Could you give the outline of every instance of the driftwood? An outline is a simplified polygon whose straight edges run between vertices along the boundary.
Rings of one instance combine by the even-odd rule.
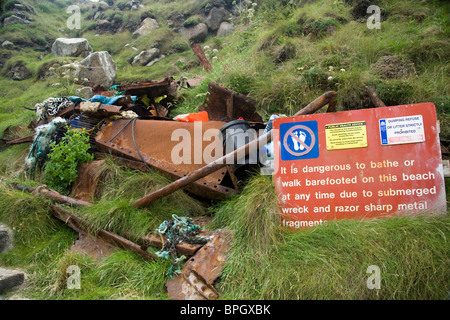
[[[62,208],[55,205],[51,205],[52,211],[53,216],[63,222],[75,231],[79,233],[86,234],[95,234],[95,236],[117,247],[135,252],[144,258],[148,260],[152,260],[158,258],[150,253],[144,250],[137,244],[129,240],[111,232],[107,231],[103,229],[96,229],[86,221],[70,212]]]
[[[17,183],[12,184],[12,186],[17,189],[22,191],[26,191],[36,195],[40,195],[45,197],[56,201],[63,204],[70,204],[74,206],[91,206],[92,204],[88,202],[65,196],[64,196],[53,190],[48,188],[44,185],[40,185],[36,187],[27,186]]]
[[[231,163],[236,163],[237,160],[247,157],[251,150],[257,150],[257,148],[272,141],[272,133],[268,132],[257,139],[214,161],[209,164],[162,188],[137,200],[133,204],[133,206],[140,208],[144,207],[157,200],[173,193],[188,186],[192,183],[218,170]],[[315,112],[330,102],[334,102],[337,95],[335,91],[330,91],[320,97],[295,114],[295,116],[310,114]]]

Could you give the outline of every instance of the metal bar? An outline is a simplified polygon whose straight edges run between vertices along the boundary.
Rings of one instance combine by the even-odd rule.
[[[204,53],[200,45],[200,44],[193,42],[191,44],[191,48],[196,56],[201,65],[205,71],[209,72],[213,70],[213,68],[211,64]]]
[[[325,93],[321,96],[293,115],[296,116],[314,113],[317,111],[322,107],[328,104],[334,103],[335,100],[338,94],[334,91],[330,91]]]
[[[80,218],[72,213],[54,205],[51,205],[52,211],[53,216],[66,224],[78,233],[82,232],[87,234],[91,233],[95,233],[96,236],[111,244],[115,246],[135,252],[144,258],[148,260],[153,260],[157,258],[157,257],[150,253],[142,249],[140,246],[129,240],[111,232],[101,229],[95,230],[95,228],[86,221]]]
[[[9,146],[14,145],[26,143],[30,143],[33,142],[34,138],[34,135],[29,135],[31,136],[22,137],[17,139],[6,141],[5,144]]]
[[[155,247],[159,249],[162,249],[164,244],[162,238],[154,234],[150,234],[146,236],[138,239],[137,242],[142,247],[148,247],[150,246]],[[177,245],[176,243],[176,249],[179,254],[188,256],[192,256],[200,249],[205,245],[199,244],[178,243]],[[164,241],[168,241],[165,237]]]
[[[134,202],[133,206],[140,208],[144,207],[161,198],[169,195],[180,189],[184,188],[196,181],[218,170],[231,163],[236,163],[236,161],[245,157],[250,153],[250,150],[256,150],[260,147],[272,141],[272,133],[269,132],[252,141],[248,144],[239,148],[234,151],[199,169],[172,183]],[[326,93],[304,108],[295,114],[297,116],[313,113],[336,98],[337,92],[331,91]]]
[[[22,191],[26,191],[30,193],[40,195],[45,197],[56,201],[63,204],[70,204],[74,206],[92,206],[92,203],[86,201],[80,200],[59,194],[59,193],[42,185],[35,187],[28,186],[17,183],[13,183],[12,186],[17,189]]]
[[[366,86],[366,89],[369,94],[371,100],[375,107],[379,108],[380,107],[386,107],[386,105],[378,96],[374,88],[369,86]]]

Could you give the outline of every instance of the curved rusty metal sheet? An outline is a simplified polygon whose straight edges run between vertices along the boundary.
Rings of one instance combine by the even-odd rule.
[[[197,139],[200,134],[202,138],[205,132],[212,129],[218,132],[225,122],[216,121],[202,122],[200,130],[198,123],[187,122],[152,120],[135,120],[134,136],[133,141],[132,124],[126,125],[131,120],[118,120],[104,125],[97,135],[96,140],[98,150],[105,152],[111,152],[116,155],[138,161],[142,161],[134,143],[135,142],[146,164],[160,171],[173,181],[185,176],[194,171],[207,165],[203,158],[195,159],[195,155],[205,150],[212,142],[203,142],[201,146],[194,144],[194,140],[202,142],[203,138]],[[210,199],[222,199],[228,195],[236,194],[237,190],[229,176],[230,172],[226,167],[193,183],[187,190],[199,196]],[[191,164],[174,164],[172,160],[172,151],[175,146],[179,145],[181,140],[172,141],[172,133],[176,130],[186,130],[190,137],[191,148]],[[222,154],[218,154],[217,159],[224,154],[218,147]],[[201,160],[196,164],[194,160]]]

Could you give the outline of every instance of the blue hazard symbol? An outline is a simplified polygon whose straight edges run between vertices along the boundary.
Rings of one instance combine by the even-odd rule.
[[[306,122],[286,123],[280,124],[280,132],[281,158],[283,161],[309,159],[315,159],[319,157],[318,125],[317,121],[304,121]]]

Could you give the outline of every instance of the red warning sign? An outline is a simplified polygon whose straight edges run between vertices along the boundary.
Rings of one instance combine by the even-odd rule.
[[[395,214],[410,214],[428,212],[435,214],[446,213],[446,202],[444,176],[435,106],[429,102],[420,104],[301,116],[290,118],[278,118],[274,120],[275,182],[284,226],[296,228],[319,225],[325,221],[334,219],[379,217]]]

